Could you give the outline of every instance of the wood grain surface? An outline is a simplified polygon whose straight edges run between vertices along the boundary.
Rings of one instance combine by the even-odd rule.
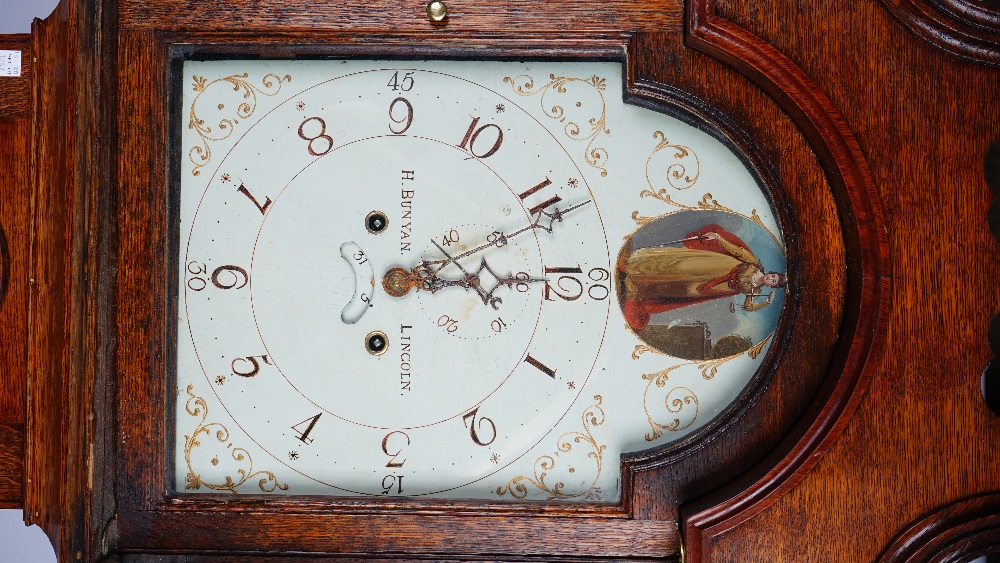
[[[0,231],[5,243],[1,249],[3,263],[0,267],[0,344],[4,347],[0,357],[0,508],[20,508],[23,503],[24,441],[27,400],[27,350],[29,291],[30,280],[29,271],[32,183],[31,174],[31,109],[30,100],[31,68],[30,35],[0,35],[0,50],[21,50],[22,76],[0,78],[0,193]]]
[[[991,355],[985,338],[989,321],[998,309],[998,290],[991,282],[999,251],[985,227],[984,214],[991,198],[982,171],[986,148],[1000,136],[1000,112],[988,108],[1000,90],[1000,76],[995,69],[958,60],[899,28],[881,7],[871,4],[811,3],[808,17],[795,17],[799,9],[791,3],[771,2],[765,10],[724,1],[718,9],[726,18],[775,46],[807,73],[838,107],[865,154],[885,210],[891,261],[892,294],[888,306],[883,353],[872,359],[872,378],[867,394],[841,436],[807,476],[763,514],[716,537],[703,561],[745,561],[748,550],[761,561],[822,561],[834,554],[847,561],[872,561],[903,526],[948,503],[1000,487],[1000,469],[996,449],[1000,418],[987,409],[980,392],[980,375]],[[796,33],[789,33],[789,18],[794,18]]]
[[[446,24],[426,22],[423,3],[328,4],[299,0],[194,2],[190,0],[66,0],[32,33],[31,101],[8,103],[21,116],[0,122],[0,180],[5,189],[25,179],[27,200],[0,197],[0,214],[14,256],[23,251],[32,261],[14,265],[9,297],[0,312],[2,342],[23,355],[4,356],[0,448],[0,502],[16,503],[18,447],[24,447],[26,513],[50,535],[63,561],[96,561],[111,553],[126,560],[179,561],[198,553],[234,560],[280,555],[558,561],[678,558],[683,544],[689,561],[910,561],[984,553],[998,542],[993,512],[1000,487],[1000,418],[987,409],[979,389],[981,372],[991,356],[986,329],[1000,307],[996,268],[1000,249],[985,227],[985,212],[992,198],[983,174],[984,151],[1000,137],[998,41],[986,32],[999,19],[978,0],[852,2],[847,0],[736,2],[729,0],[633,0],[606,7],[566,2],[453,2]],[[740,403],[687,441],[623,459],[623,501],[606,507],[427,502],[355,502],[316,498],[180,497],[168,493],[167,459],[173,245],[169,197],[172,57],[233,55],[279,57],[362,55],[537,56],[622,60],[628,101],[702,123],[741,154],[772,196],[790,249],[787,311],[764,369]],[[901,23],[930,21],[927,10],[975,35],[962,52],[960,38]],[[27,387],[27,402],[18,403],[18,382]]]

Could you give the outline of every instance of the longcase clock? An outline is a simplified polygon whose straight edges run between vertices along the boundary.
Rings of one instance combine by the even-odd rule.
[[[66,0],[28,35],[1,38],[12,76],[0,77],[5,196],[0,203],[0,314],[5,328],[2,502],[44,528],[65,561],[307,558],[488,560],[873,561],[965,560],[998,546],[997,390],[988,330],[999,303],[992,270],[998,252],[986,221],[999,167],[998,8],[973,0],[743,6],[704,0],[594,4],[465,1],[364,4]]]

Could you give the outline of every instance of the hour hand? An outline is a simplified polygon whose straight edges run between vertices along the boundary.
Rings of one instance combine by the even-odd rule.
[[[463,269],[463,276],[457,279],[447,279],[438,277],[432,265],[425,261],[410,270],[398,267],[388,270],[382,280],[383,287],[388,294],[394,297],[402,297],[413,289],[427,291],[432,294],[449,287],[457,287],[475,291],[483,302],[494,309],[498,309],[503,300],[494,294],[501,287],[513,288],[522,291],[519,287],[547,280],[543,278],[536,278],[524,273],[502,276],[497,274],[484,258],[475,272],[469,272]],[[484,286],[484,273],[488,273],[494,281],[486,281]]]

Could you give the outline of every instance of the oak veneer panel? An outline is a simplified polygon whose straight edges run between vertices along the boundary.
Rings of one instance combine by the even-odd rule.
[[[24,467],[24,427],[26,419],[27,359],[29,284],[31,194],[30,121],[26,119],[0,119],[0,227],[4,230],[10,259],[6,293],[0,302],[0,343],[4,347],[0,357],[0,507],[17,508],[23,505]]]
[[[447,20],[440,24],[429,24],[424,1],[399,2],[388,0],[358,3],[334,3],[309,0],[290,0],[279,2],[203,2],[196,0],[162,0],[155,2],[124,0],[119,5],[121,29],[156,29],[193,32],[272,31],[277,30],[343,30],[391,33],[447,29],[452,32],[473,31],[502,31],[514,28],[521,32],[547,31],[571,29],[578,33],[615,30],[660,30],[678,21],[683,12],[682,3],[675,0],[624,1],[604,6],[570,0],[546,1],[542,10],[538,2],[519,0],[496,2],[473,0],[448,3],[449,13]]]
[[[24,470],[23,466],[24,444],[24,429],[22,424],[0,424],[0,508],[21,508],[23,499],[23,484]]]
[[[409,514],[406,518],[376,514],[336,515],[329,511],[309,515],[289,513],[267,515],[267,534],[263,533],[263,515],[260,511],[225,512],[214,510],[215,514],[175,512],[130,514],[120,520],[118,526],[122,536],[135,537],[133,526],[147,534],[143,541],[156,546],[158,551],[180,551],[196,543],[204,553],[231,553],[253,544],[262,553],[297,552],[307,554],[338,553],[349,557],[364,554],[387,556],[406,553],[420,553],[428,557],[450,557],[460,559],[482,557],[500,561],[521,555],[550,560],[582,553],[599,560],[618,557],[664,558],[678,551],[673,524],[669,522],[638,522],[626,519],[588,518],[587,533],[578,533],[579,521],[570,517],[551,517],[526,528],[519,517],[482,514],[478,511],[467,512],[459,525],[442,523],[439,514]],[[306,519],[324,524],[320,533],[302,528]],[[126,552],[142,551],[135,546],[126,544],[119,547]]]
[[[758,6],[724,1],[719,10],[728,19],[765,39],[802,67],[843,114],[867,158],[884,207],[890,245],[892,288],[885,343],[866,396],[840,438],[799,485],[765,512],[719,537],[711,550],[712,561],[828,561],[834,553],[842,561],[871,561],[910,522],[946,503],[987,490],[1000,490],[1000,466],[995,449],[1000,441],[1000,418],[989,412],[981,398],[979,376],[991,355],[985,338],[989,321],[1000,306],[995,278],[1000,249],[986,229],[984,214],[992,198],[983,179],[983,159],[987,146],[1000,137],[1000,117],[994,104],[1000,88],[1000,74],[993,68],[962,62],[931,47],[899,28],[879,4],[836,1],[809,4],[808,12],[797,3],[775,0]]]
[[[25,423],[27,358],[27,321],[28,309],[31,197],[31,144],[30,140],[31,122],[26,119],[0,119],[0,226],[6,235],[10,272],[6,295],[0,303],[0,342],[3,348],[0,359],[0,423],[21,424]]]
[[[61,560],[96,560],[113,503],[107,499],[107,436],[115,430],[104,407],[107,393],[94,394],[97,382],[114,376],[108,350],[114,342],[97,328],[98,319],[106,319],[113,306],[100,299],[98,289],[114,276],[114,262],[107,253],[107,233],[115,228],[110,222],[96,220],[97,210],[113,201],[115,177],[106,164],[115,139],[104,120],[110,117],[96,109],[110,103],[105,93],[114,75],[102,75],[98,69],[115,61],[104,48],[101,23],[114,17],[113,12],[102,12],[100,3],[63,1],[49,18],[33,25],[32,45],[37,57],[32,91],[33,123],[32,219],[30,332],[28,339],[28,417],[25,459],[25,514],[27,522],[39,525],[50,538]]]

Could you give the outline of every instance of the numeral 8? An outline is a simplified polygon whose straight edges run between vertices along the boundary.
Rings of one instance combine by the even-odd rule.
[[[307,150],[311,156],[321,156],[327,154],[333,147],[333,138],[326,134],[326,123],[321,117],[310,117],[303,121],[298,128],[298,135],[304,140],[308,141]],[[320,125],[320,129],[319,134],[309,137],[305,131],[306,125],[315,119]],[[325,150],[317,151],[315,146],[316,140],[321,140],[325,142],[326,146]]]

